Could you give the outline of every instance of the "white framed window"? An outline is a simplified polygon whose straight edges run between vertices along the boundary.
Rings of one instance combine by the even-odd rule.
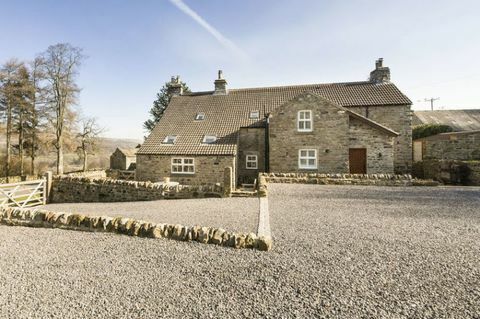
[[[176,135],[170,135],[166,136],[164,140],[163,139],[163,144],[175,144],[177,137]]]
[[[297,128],[299,132],[310,132],[313,130],[313,126],[312,111],[310,110],[302,110],[298,112],[297,123]]]
[[[249,118],[252,119],[259,119],[260,115],[259,110],[253,110],[255,111],[250,111],[250,113]]]
[[[174,174],[195,174],[194,158],[172,158],[171,163],[171,173]]]
[[[316,169],[317,167],[317,150],[315,149],[300,149],[299,152],[299,160],[298,164],[300,169]]]
[[[246,155],[246,169],[257,169],[258,167],[258,159],[257,155]]]
[[[206,144],[210,144],[214,143],[217,139],[218,138],[214,135],[205,135],[203,138],[202,143]]]
[[[205,119],[205,114],[206,113],[200,112],[196,114],[195,119],[195,120],[200,121]]]

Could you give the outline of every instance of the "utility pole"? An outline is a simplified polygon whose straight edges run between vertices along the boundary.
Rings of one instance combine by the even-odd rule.
[[[424,99],[425,102],[430,102],[431,106],[431,109],[433,112],[434,108],[434,101],[441,99],[439,97],[435,98],[434,99],[433,97],[429,99],[427,98]]]

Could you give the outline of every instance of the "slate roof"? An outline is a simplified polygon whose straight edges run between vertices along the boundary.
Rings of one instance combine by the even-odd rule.
[[[465,110],[448,110],[426,111],[415,111],[412,121],[412,125],[415,126],[423,124],[442,124],[451,126],[455,131],[465,131],[480,130],[480,109],[469,109]]]
[[[238,136],[238,132],[241,127],[260,127],[264,125],[262,119],[264,114],[272,112],[276,108],[304,92],[311,92],[332,101],[341,106],[382,106],[411,104],[410,100],[392,83],[377,84],[367,81],[361,82],[304,85],[238,89],[230,89],[228,95],[212,95],[213,91],[191,93],[187,95],[173,97],[161,120],[157,125],[136,154],[212,155],[235,155]],[[204,134],[218,136],[217,142],[211,144],[201,144]],[[174,145],[161,144],[167,135],[177,135],[177,139]],[[260,119],[249,119],[249,113],[256,110],[260,111]],[[200,112],[205,113],[205,120],[195,122],[195,115]]]

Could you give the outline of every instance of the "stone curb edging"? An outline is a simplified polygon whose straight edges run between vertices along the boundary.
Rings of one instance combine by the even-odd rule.
[[[181,241],[194,241],[207,244],[214,244],[227,247],[257,249],[263,251],[267,251],[271,249],[272,245],[272,239],[268,236],[258,236],[253,233],[246,234],[229,232],[220,228],[166,224],[161,223],[157,224],[129,218],[101,216],[90,216],[72,213],[57,213],[44,210],[17,208],[12,208],[0,206],[0,224],[12,226],[20,226],[50,228],[57,228],[70,230],[107,232],[149,238],[166,238]]]
[[[269,218],[269,213],[268,198],[266,197],[260,197],[259,200],[259,218],[257,234],[259,236],[271,237],[271,234]]]

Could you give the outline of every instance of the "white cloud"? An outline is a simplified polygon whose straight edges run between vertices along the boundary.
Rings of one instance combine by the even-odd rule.
[[[232,41],[226,37],[204,19],[187,5],[181,0],[169,0],[173,4],[184,13],[190,17],[201,26],[215,38],[217,39],[217,41],[232,52],[239,58],[246,59],[247,57],[246,53],[242,50]]]

